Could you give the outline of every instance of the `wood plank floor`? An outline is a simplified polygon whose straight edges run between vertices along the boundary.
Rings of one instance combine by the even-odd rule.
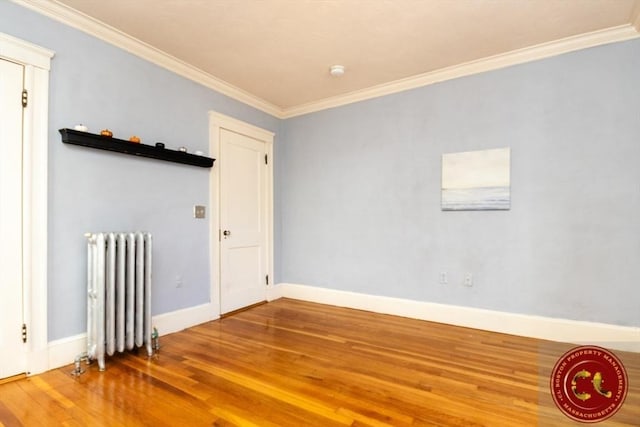
[[[95,363],[78,380],[69,375],[70,366],[10,383],[0,385],[0,425],[138,426],[323,426],[545,426],[582,425],[571,421],[555,408],[548,391],[548,377],[557,359],[574,346],[285,299],[281,299],[222,319],[162,337],[160,354],[151,359],[134,353],[108,358],[106,372],[99,372]],[[625,365],[630,383],[628,396],[621,410],[603,426],[640,426],[640,354],[615,352]]]

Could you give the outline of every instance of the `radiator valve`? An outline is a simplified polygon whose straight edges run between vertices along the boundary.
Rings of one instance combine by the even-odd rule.
[[[159,335],[158,331],[156,327],[154,327],[153,330],[151,338],[152,338],[152,345],[154,353],[155,353],[159,352],[160,348],[159,341]]]

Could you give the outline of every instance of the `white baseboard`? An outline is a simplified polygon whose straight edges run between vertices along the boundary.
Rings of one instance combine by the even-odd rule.
[[[153,316],[152,321],[153,326],[157,328],[160,336],[165,335],[183,330],[187,328],[219,318],[218,310],[210,304],[201,305]],[[48,368],[44,369],[40,365],[35,369],[31,368],[31,373],[37,373],[45,371],[47,369],[55,369],[63,366],[72,364],[77,356],[86,351],[86,332],[75,336],[67,337],[62,339],[49,342],[48,351]]]
[[[267,300],[268,302],[276,300],[282,297],[281,290],[282,292],[282,290],[281,286],[275,285],[271,285],[267,287]]]
[[[49,348],[47,342],[47,346],[43,349],[35,350],[27,353],[27,375],[31,375],[38,374],[44,372],[48,370],[49,362]]]
[[[55,369],[63,366],[72,364],[77,356],[87,351],[86,344],[86,333],[81,334],[49,342],[49,348],[48,369]]]
[[[212,304],[208,303],[171,312],[153,316],[152,322],[153,326],[157,328],[160,336],[180,331],[190,327],[198,325],[219,318],[219,309]]]
[[[281,283],[275,286],[274,294],[289,298],[381,313],[496,332],[561,342],[574,343],[580,345],[598,345],[606,348],[625,351],[640,352],[640,327],[631,327],[592,322],[553,318],[434,303],[371,295],[289,283]]]
[[[528,315],[449,305],[364,294],[296,284],[282,283],[269,288],[267,296],[269,301],[283,297],[381,313],[472,328],[562,342],[589,345],[598,345],[609,349],[640,352],[640,328]],[[172,333],[219,318],[219,314],[216,308],[209,303],[158,315],[153,317],[153,325],[158,329],[160,336]],[[43,363],[35,363],[29,368],[32,374],[72,364],[76,356],[86,351],[86,335],[85,333],[49,342],[48,349],[42,351],[34,360],[46,360],[48,354],[48,367]]]

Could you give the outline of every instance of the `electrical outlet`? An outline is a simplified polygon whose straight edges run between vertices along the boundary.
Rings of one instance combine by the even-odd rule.
[[[473,285],[473,278],[472,273],[466,273],[464,277],[464,285],[468,287],[472,287]]]
[[[447,272],[440,272],[440,276],[439,283],[442,284],[447,284],[448,282]]]

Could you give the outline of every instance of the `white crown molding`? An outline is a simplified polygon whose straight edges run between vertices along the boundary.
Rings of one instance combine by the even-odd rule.
[[[421,87],[440,82],[546,58],[574,51],[606,44],[628,40],[639,37],[640,25],[638,14],[636,14],[635,27],[629,24],[574,36],[489,57],[445,68],[353,92],[298,106],[289,108],[283,110],[283,118],[289,118],[370,99]]]
[[[635,27],[636,31],[640,32],[640,1],[637,1],[635,7],[632,12],[630,21],[633,26]]]
[[[148,61],[229,97],[276,117],[281,118],[282,110],[278,107],[264,100],[209,74],[171,55],[104,23],[54,0],[12,0],[13,2],[105,41]]]
[[[574,36],[489,57],[449,67],[337,96],[283,109],[222,80],[93,18],[54,0],[11,0],[11,1],[94,36],[177,74],[278,118],[285,119],[417,88],[440,82],[546,58],[578,50],[640,37],[640,2],[636,6],[628,24]]]

